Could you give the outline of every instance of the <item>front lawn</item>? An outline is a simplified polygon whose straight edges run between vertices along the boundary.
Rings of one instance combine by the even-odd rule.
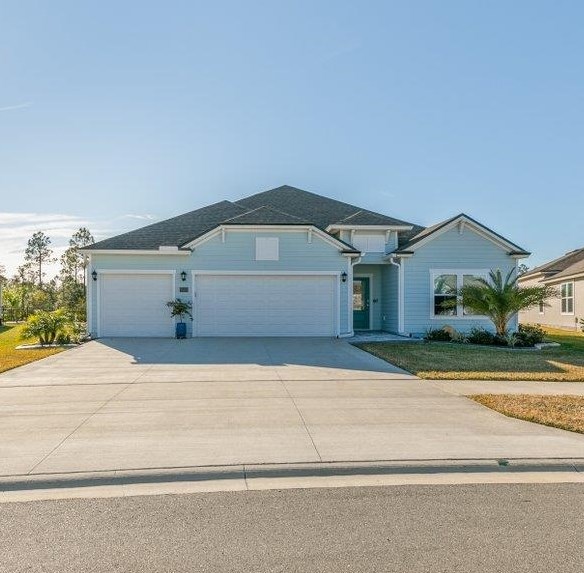
[[[507,416],[575,432],[584,433],[584,396],[561,396],[521,395],[503,394],[505,395],[482,394],[468,397],[482,404]]]
[[[24,343],[20,336],[24,325],[10,325],[0,326],[0,372],[2,372],[46,357],[61,351],[63,349],[57,348],[36,349],[24,350],[16,350],[16,346]],[[26,342],[35,343],[34,339]]]
[[[547,329],[547,338],[552,341],[561,343],[560,347],[541,350],[534,350],[481,347],[461,344],[433,342],[427,343],[368,343],[357,345],[362,349],[420,377],[426,379],[508,380],[575,381],[584,382],[584,333]]]

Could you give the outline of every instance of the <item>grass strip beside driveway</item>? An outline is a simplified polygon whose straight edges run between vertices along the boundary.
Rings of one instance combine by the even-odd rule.
[[[47,357],[63,350],[60,348],[49,348],[22,350],[17,350],[16,346],[24,343],[21,336],[24,325],[6,325],[0,327],[0,372],[1,372]],[[35,342],[32,340],[26,342]]]
[[[547,338],[552,341],[561,343],[560,347],[541,350],[495,348],[449,343],[368,343],[357,345],[362,349],[424,379],[487,380],[584,381],[584,335],[580,333],[549,329]]]
[[[575,432],[584,433],[584,396],[560,396],[515,394],[479,394],[468,397],[480,403],[507,416],[558,428]]]

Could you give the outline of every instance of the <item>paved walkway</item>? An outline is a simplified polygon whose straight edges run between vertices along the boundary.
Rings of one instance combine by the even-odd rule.
[[[557,382],[535,381],[496,381],[454,380],[437,380],[428,382],[435,387],[453,394],[466,396],[477,394],[527,394],[550,395],[573,395],[584,396],[584,382]]]
[[[511,419],[414,377],[344,342],[330,339],[125,339],[96,341],[0,375],[0,475],[33,474],[215,465],[426,459],[569,458],[584,457],[584,436]]]

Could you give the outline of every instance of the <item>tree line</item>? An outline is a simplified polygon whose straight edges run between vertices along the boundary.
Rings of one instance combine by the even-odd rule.
[[[86,321],[86,259],[80,249],[95,242],[88,228],[81,227],[71,236],[68,247],[59,259],[55,258],[50,237],[42,231],[35,232],[28,241],[24,254],[24,260],[10,279],[5,276],[4,267],[0,264],[0,281],[2,281],[2,312],[4,320],[15,321],[25,320],[33,313],[39,311],[51,311],[64,308],[76,321]],[[47,280],[46,267],[58,260],[60,264],[59,273],[54,277]]]

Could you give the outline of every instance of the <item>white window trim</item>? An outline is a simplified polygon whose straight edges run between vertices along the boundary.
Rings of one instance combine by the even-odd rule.
[[[562,316],[575,316],[575,286],[574,281],[568,281],[560,284],[560,312]],[[570,297],[566,297],[562,296],[561,290],[564,285],[572,285],[572,293]],[[572,300],[572,312],[566,312],[562,311],[562,304],[564,300]]]
[[[486,319],[484,315],[463,315],[463,306],[459,300],[456,309],[457,313],[454,315],[436,315],[434,312],[435,294],[434,289],[435,278],[440,275],[447,274],[457,275],[457,293],[461,288],[464,275],[473,275],[488,278],[489,273],[489,269],[430,269],[430,318],[437,320],[465,320]]]
[[[255,237],[255,261],[280,261],[279,237]]]

